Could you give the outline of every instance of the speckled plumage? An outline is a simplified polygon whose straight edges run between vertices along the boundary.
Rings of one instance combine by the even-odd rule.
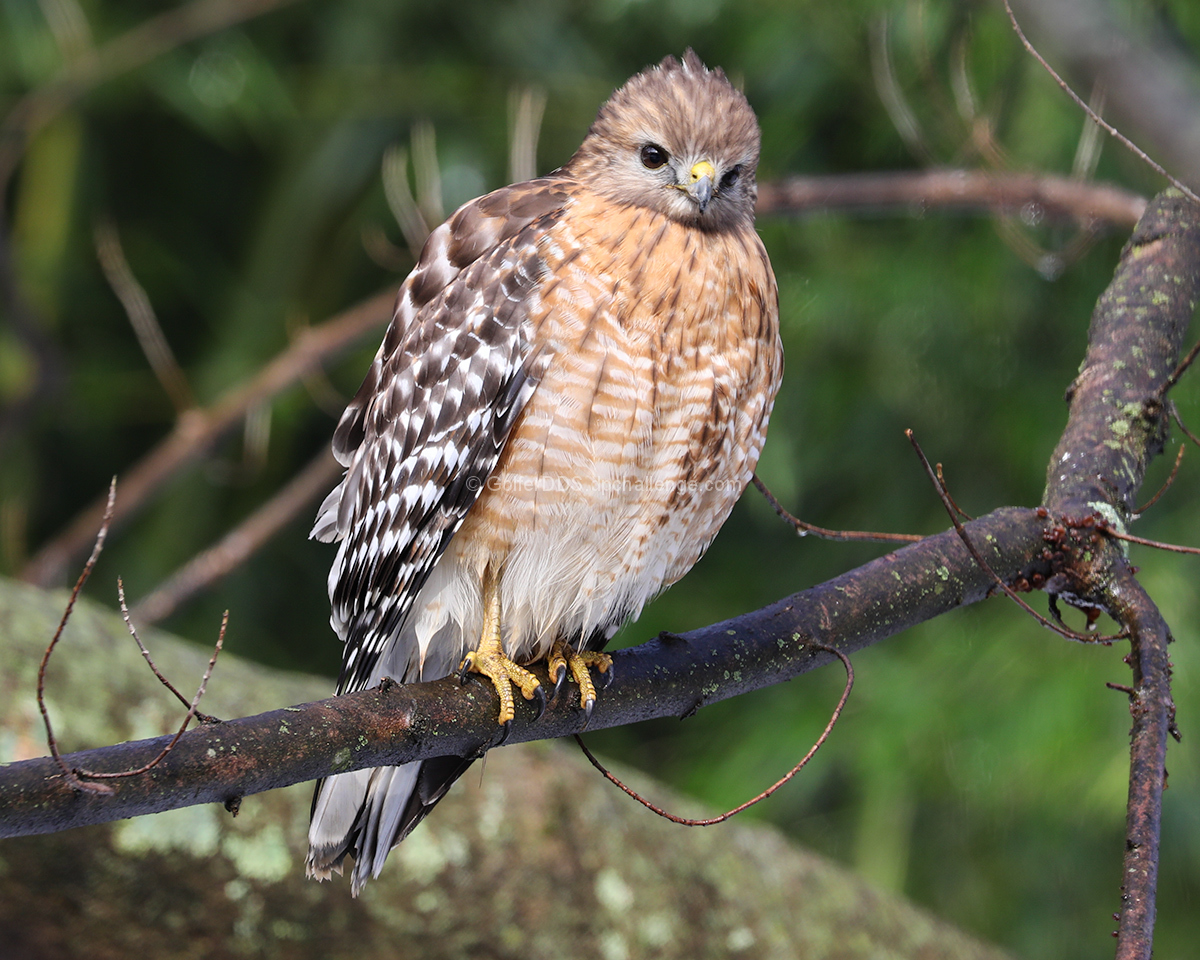
[[[386,676],[405,682],[445,676],[481,638],[483,570],[498,571],[504,652],[519,663],[543,658],[556,638],[596,647],[699,560],[747,484],[758,458],[782,371],[776,284],[753,221],[759,128],[743,96],[690,52],[635,76],[605,104],[575,157],[549,177],[515,185],[469,202],[433,233],[400,293],[395,317],[366,379],[338,425],[333,450],[348,471],[320,509],[313,536],[341,542],[329,579],[333,626],[346,645],[339,693],[366,688]],[[352,854],[354,892],[379,871],[389,850],[432,808],[470,761],[445,759],[338,775],[318,785],[310,834],[309,873],[324,878]],[[651,167],[647,144],[664,151],[670,160]]]

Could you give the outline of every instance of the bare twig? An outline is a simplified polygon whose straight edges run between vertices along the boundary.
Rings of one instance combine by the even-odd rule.
[[[1171,415],[1177,425],[1187,438],[1200,447],[1200,438],[1190,430],[1183,422],[1179,413],[1177,405],[1172,401],[1168,400],[1167,405]]]
[[[111,288],[122,304],[144,354],[160,384],[171,400],[177,412],[181,412],[193,406],[193,397],[185,376],[178,364],[158,321],[148,296],[132,272],[125,257],[117,230],[107,218],[97,220],[93,230],[98,259]]]
[[[304,332],[254,376],[228,391],[211,408],[187,410],[178,420],[171,433],[124,474],[122,481],[122,498],[111,519],[114,527],[140,509],[171,477],[206,453],[223,435],[243,422],[246,411],[274,396],[366,334],[382,326],[390,316],[395,294],[388,290]],[[85,549],[104,512],[103,499],[80,512],[63,531],[42,547],[21,573],[22,580],[44,586],[58,582],[67,566]]]
[[[802,538],[811,533],[821,538],[836,541],[898,542],[905,543],[917,542],[925,538],[919,535],[878,532],[850,531],[836,531],[810,524],[795,517],[783,507],[757,475],[752,475],[752,482],[780,517],[792,526]]]
[[[218,718],[198,712],[195,707],[157,668],[148,650],[140,638],[127,606],[122,577],[117,578],[119,606],[123,619],[143,658],[156,677],[185,707],[189,707],[196,718],[205,723],[213,723],[220,722]],[[219,637],[224,635],[224,622]]]
[[[114,512],[116,493],[116,477],[110,484],[104,515],[90,555],[78,579],[66,605],[58,626],[44,653],[38,669],[36,698],[43,720],[49,750],[54,761],[73,788],[98,792],[108,792],[108,788],[93,784],[83,783],[65,762],[60,754],[44,696],[46,671],[51,657],[60,639],[73,610],[79,594],[89,578],[102,550]]]
[[[908,428],[905,433],[913,447],[950,518],[956,532],[971,555],[980,566],[1012,600],[1044,626],[1066,638],[1087,643],[1108,642],[1121,638],[1124,634],[1109,636],[1079,633],[1068,628],[1060,622],[1056,623],[1036,611],[1000,577],[996,574],[971,541],[956,512],[953,502],[915,437],[915,432]]]
[[[960,508],[950,492],[943,474],[943,464],[939,462],[935,466],[937,481],[941,488],[945,493],[956,513],[961,517],[969,521],[974,518]]]
[[[801,760],[787,773],[772,785],[753,798],[722,814],[712,818],[696,819],[684,818],[670,813],[647,800],[611,773],[590,751],[579,734],[574,734],[574,739],[591,764],[607,779],[632,798],[659,816],[684,826],[708,826],[722,823],[770,796],[788,782],[809,762],[832,732],[850,695],[854,681],[854,671],[848,656],[836,648],[811,642],[806,644],[815,649],[834,654],[842,661],[848,677],[842,694],[825,728],[817,740]]]
[[[1200,354],[1200,341],[1198,341],[1181,361],[1160,387],[1156,397],[1161,401],[1166,395],[1179,381]]]
[[[45,675],[51,657],[71,616],[79,594],[89,578],[103,548],[113,515],[116,496],[116,480],[115,476],[110,487],[106,512],[91,553],[65,607],[57,629],[46,649],[39,666],[37,682],[37,701],[43,720],[51,757],[73,789],[111,795],[112,787],[90,781],[131,777],[144,773],[161,763],[182,737],[194,716],[207,723],[217,723],[217,719],[197,712],[197,706],[205,691],[223,644],[228,620],[228,610],[224,614],[214,650],[197,692],[190,702],[161,674],[137,633],[127,610],[122,582],[118,577],[118,593],[123,617],[131,635],[153,673],[188,709],[176,734],[156,756],[136,768],[115,772],[100,772],[68,765],[60,753],[45,702]]]
[[[135,768],[113,772],[106,772],[75,768],[74,773],[90,780],[131,778],[145,773],[165,760],[185,732],[193,716],[206,723],[220,723],[217,719],[198,712],[197,707],[205,692],[223,645],[230,612],[226,610],[223,615],[215,647],[196,693],[190,702],[182,698],[177,691],[158,671],[126,615],[126,621],[130,631],[155,675],[189,707],[177,732],[158,754],[147,762]]]
[[[1033,46],[1024,33],[1011,7],[1009,0],[1003,0],[1005,9],[1015,32],[1024,47],[1053,78],[1059,85],[1091,120],[1120,142],[1136,156],[1171,183],[1193,202],[1200,203],[1199,197],[1122,133],[1106,121],[1083,100],[1050,65]]]
[[[1096,523],[1096,528],[1117,539],[1146,546],[1165,551],[1183,554],[1200,555],[1200,548],[1190,547],[1152,540],[1125,533],[1114,528],[1106,521],[1099,519]]]
[[[1181,444],[1173,466],[1167,479],[1155,494],[1143,505],[1135,509],[1134,518],[1139,517],[1156,504],[1173,484],[1179,471],[1184,455],[1186,446]]]
[[[213,546],[197,555],[169,577],[136,605],[133,615],[142,623],[155,623],[171,615],[182,603],[222,578],[245,561],[318,495],[329,490],[342,468],[326,448],[280,491]]]

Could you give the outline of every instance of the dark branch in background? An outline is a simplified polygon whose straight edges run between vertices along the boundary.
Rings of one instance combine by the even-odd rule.
[[[496,738],[496,695],[489,684],[461,684],[451,677],[433,683],[384,685],[363,692],[193,729],[184,734],[169,755],[145,776],[112,783],[113,793],[104,797],[77,791],[49,757],[0,766],[0,837],[42,833],[206,802],[228,803],[240,797],[343,771],[437,756],[478,754]],[[587,729],[601,729],[659,717],[689,715],[704,705],[790,679],[836,659],[812,646],[816,643],[850,653],[960,606],[984,599],[995,584],[981,571],[952,530],[934,536],[756,612],[678,636],[666,636],[614,654],[616,678],[596,706]],[[1005,508],[967,525],[994,570],[1010,580],[1049,567],[1043,558],[1042,521],[1034,510]],[[585,726],[585,715],[564,697],[535,722],[535,707],[520,700],[508,743],[578,734]],[[161,751],[168,737],[79,752],[63,758],[69,766],[104,772],[136,768]],[[544,665],[533,668],[547,684]]]
[[[141,509],[165,482],[206,453],[225,434],[243,422],[246,411],[270,399],[368,333],[383,325],[391,317],[394,292],[379,294],[315,327],[307,328],[289,346],[249,380],[233,388],[209,408],[190,410],[181,415],[171,433],[121,476],[122,496],[113,519],[113,529]],[[89,547],[103,513],[103,500],[97,500],[74,518],[67,528],[39,550],[20,575],[24,580],[42,586],[58,584],[68,568]]]

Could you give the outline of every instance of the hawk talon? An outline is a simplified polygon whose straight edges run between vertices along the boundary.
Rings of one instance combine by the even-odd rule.
[[[472,672],[471,668],[473,664],[473,658],[471,653],[468,653],[461,662],[458,672],[460,685],[464,686],[467,684],[469,677]]]
[[[582,729],[586,729],[590,721],[596,701],[595,698],[588,698],[583,708],[585,715],[584,725]]]
[[[510,720],[500,725],[501,731],[499,738],[493,745],[492,743],[493,748],[502,746],[507,740],[511,731],[512,721]]]
[[[564,660],[557,665],[557,675],[555,680],[553,697],[552,698],[556,703],[565,685],[568,673],[567,667]]]
[[[600,682],[599,689],[606,690],[610,687],[613,681],[615,673],[615,668],[611,661],[610,661],[606,669],[602,667],[598,668]]]
[[[543,686],[539,684],[534,691],[534,697],[537,701],[536,708],[535,722],[543,716],[547,706],[547,698]]]

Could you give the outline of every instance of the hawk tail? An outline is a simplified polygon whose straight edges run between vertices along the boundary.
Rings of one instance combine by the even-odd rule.
[[[434,807],[474,760],[460,757],[440,757],[396,766],[366,769],[335,775],[319,782],[314,796],[306,871],[309,877],[324,880],[342,872],[344,859],[348,855],[355,861],[350,875],[352,895],[357,896],[369,879],[378,877],[388,855]]]

